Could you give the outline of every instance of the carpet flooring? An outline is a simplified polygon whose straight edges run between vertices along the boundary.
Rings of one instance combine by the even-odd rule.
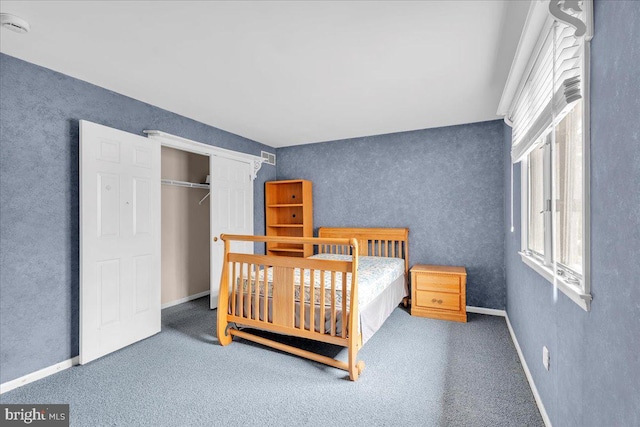
[[[412,317],[401,307],[397,308],[383,326],[360,351],[359,360],[365,360],[366,368],[358,382],[350,382],[346,372],[237,339],[227,347],[218,346],[215,336],[215,311],[208,310],[208,297],[163,310],[161,333],[83,366],[77,366],[1,395],[0,403],[69,403],[72,426],[291,426],[295,425],[328,426],[334,425],[361,426],[544,426],[503,318],[469,313],[467,324]],[[346,351],[340,347],[283,337],[284,341],[346,361]]]

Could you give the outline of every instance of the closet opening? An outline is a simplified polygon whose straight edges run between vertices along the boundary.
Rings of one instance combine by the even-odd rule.
[[[165,146],[161,150],[161,305],[162,309],[209,295],[211,275],[210,268],[211,259],[210,252],[210,213],[209,192],[210,160],[208,156]]]
[[[210,309],[217,308],[225,243],[218,237],[222,234],[253,234],[253,182],[263,161],[260,157],[201,143],[155,130],[145,130],[147,138],[87,121],[80,120],[80,340],[79,363],[84,364],[153,335],[161,331],[161,309],[209,295]],[[238,248],[252,254],[253,244]]]

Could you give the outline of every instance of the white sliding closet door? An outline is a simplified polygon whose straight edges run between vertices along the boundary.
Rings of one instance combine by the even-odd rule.
[[[224,242],[219,238],[221,234],[253,234],[253,183],[251,177],[251,164],[213,155],[210,158],[211,191],[210,202],[211,220],[210,224],[211,236],[211,285],[210,306],[213,310],[217,306],[224,252]],[[232,242],[232,249],[236,252],[253,253],[253,242]]]
[[[84,364],[159,332],[161,328],[160,235],[160,144],[153,140],[85,121],[80,121],[80,130],[80,363]]]

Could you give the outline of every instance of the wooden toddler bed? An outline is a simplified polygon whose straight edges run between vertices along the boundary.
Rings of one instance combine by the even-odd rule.
[[[351,380],[355,381],[364,368],[364,363],[356,361],[357,352],[368,339],[407,295],[408,259],[408,228],[320,228],[318,238],[281,237],[222,235],[225,246],[224,262],[218,302],[217,325],[217,336],[221,345],[230,345],[233,335],[348,371]],[[344,362],[272,340],[241,330],[244,326],[338,345],[348,348],[348,362]],[[307,258],[259,255],[237,253],[230,250],[232,241],[272,242],[283,244],[313,244],[317,255]]]

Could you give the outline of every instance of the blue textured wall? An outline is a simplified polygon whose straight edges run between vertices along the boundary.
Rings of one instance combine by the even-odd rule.
[[[273,152],[271,148],[70,77],[0,53],[0,358],[0,382],[5,382],[78,355],[79,224],[78,219],[78,120],[84,119],[140,135],[143,129],[156,129],[205,143],[256,155],[263,149]],[[264,181],[275,179],[275,167],[264,165],[255,183],[255,233],[264,233]]]
[[[505,258],[507,285],[507,312],[551,421],[556,426],[640,426],[640,256],[640,36],[640,1],[595,1],[595,36],[592,41],[591,80],[591,281],[593,299],[591,312],[585,312],[563,294],[554,302],[551,285],[522,262],[517,252],[520,247],[520,167],[515,168],[514,200],[516,225],[514,234],[508,232],[509,224],[505,224]],[[511,133],[506,126],[504,156],[506,213],[509,208],[508,168]],[[547,372],[541,364],[542,345],[550,349],[551,369]]]
[[[465,125],[282,148],[277,149],[277,179],[303,178],[313,181],[314,211],[314,226],[410,227],[410,264],[425,263],[466,266],[468,274],[467,305],[501,309],[505,308],[503,241],[504,235],[502,159],[502,121],[494,121]]]

